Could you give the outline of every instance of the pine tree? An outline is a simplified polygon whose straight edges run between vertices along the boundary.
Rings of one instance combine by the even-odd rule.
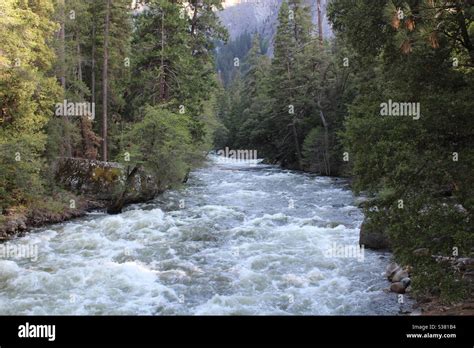
[[[0,208],[4,209],[12,205],[26,204],[42,192],[42,183],[40,172],[43,166],[41,156],[45,148],[46,138],[44,127],[53,115],[52,105],[59,99],[60,91],[53,77],[47,75],[51,69],[54,57],[53,51],[48,45],[58,27],[53,21],[53,1],[31,1],[27,2],[10,0],[0,2],[0,12],[2,16],[0,27],[0,34],[3,38],[0,56],[0,148]]]
[[[472,189],[474,158],[472,142],[474,132],[472,121],[474,106],[472,101],[473,69],[466,63],[470,61],[469,47],[455,42],[469,21],[459,21],[459,18],[470,18],[469,7],[459,1],[451,8],[448,16],[443,5],[435,1],[402,3],[398,1],[374,4],[362,1],[355,7],[341,0],[331,2],[330,13],[337,34],[355,59],[354,79],[349,90],[356,91],[349,102],[348,113],[343,134],[344,144],[350,156],[355,189],[373,195],[373,200],[366,206],[366,214],[371,225],[386,232],[392,242],[395,255],[400,263],[413,265],[414,292],[419,295],[430,295],[434,284],[443,299],[449,301],[471,296],[473,290],[466,281],[432,258],[416,256],[412,251],[418,248],[429,249],[429,255],[440,255],[461,257],[470,255],[474,242],[472,224]],[[382,104],[388,101],[419,104],[421,114],[389,117],[381,113]],[[398,9],[403,9],[404,16],[397,16]]]
[[[301,145],[302,137],[299,128],[305,111],[303,105],[298,103],[299,83],[304,72],[298,67],[304,48],[311,40],[311,24],[310,11],[302,5],[302,1],[293,0],[288,3],[284,2],[281,7],[278,18],[279,23],[275,40],[275,56],[272,62],[270,89],[269,96],[274,106],[271,112],[272,125],[271,134],[275,148],[275,152],[272,157],[287,166],[301,168],[302,164]]]
[[[270,59],[261,52],[261,39],[259,35],[255,35],[253,40],[252,47],[245,59],[244,69],[243,86],[241,101],[241,114],[238,121],[239,129],[237,132],[237,147],[242,148],[252,147],[260,151],[262,156],[268,151],[267,146],[267,140],[263,134],[267,125],[265,121],[262,117],[268,109],[267,80],[269,74],[270,64]]]

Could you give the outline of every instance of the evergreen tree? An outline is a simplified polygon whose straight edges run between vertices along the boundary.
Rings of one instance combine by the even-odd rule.
[[[54,53],[49,45],[58,26],[53,22],[53,1],[26,1],[7,0],[0,3],[0,12],[2,16],[0,27],[0,34],[2,38],[2,48],[0,52],[0,180],[0,208],[4,209],[12,205],[27,204],[38,195],[42,193],[42,181],[39,173],[43,167],[42,154],[45,149],[46,139],[44,128],[48,121],[53,115],[52,105],[59,99],[60,91],[54,77],[49,76],[54,58]]]
[[[237,143],[237,147],[242,148],[250,147],[259,150],[262,156],[267,151],[266,146],[267,140],[264,134],[264,128],[268,125],[262,117],[268,107],[267,92],[268,88],[267,79],[269,74],[270,64],[270,59],[261,52],[261,40],[259,36],[255,34],[252,47],[246,58],[244,67],[246,71],[243,80],[243,85],[241,105],[242,113],[239,122],[239,126]]]
[[[280,161],[285,166],[301,168],[302,164],[301,145],[302,135],[300,130],[301,122],[306,110],[298,98],[300,82],[304,73],[299,67],[304,47],[311,41],[311,26],[310,11],[302,5],[302,1],[296,0],[288,3],[282,2],[278,18],[279,23],[275,40],[275,54],[272,64],[269,97],[272,102],[271,120],[270,137],[273,141],[274,150],[272,156],[276,160]]]
[[[360,90],[350,104],[343,137],[349,153],[356,189],[375,196],[367,207],[368,221],[389,234],[398,261],[414,265],[414,287],[418,294],[440,293],[444,299],[451,300],[469,296],[470,290],[466,282],[430,257],[420,257],[412,252],[420,248],[429,249],[430,255],[455,256],[470,256],[474,243],[472,226],[472,187],[474,160],[472,141],[474,132],[472,121],[474,106],[470,97],[473,84],[473,69],[466,64],[470,59],[469,40],[465,37],[462,44],[453,44],[452,38],[465,31],[471,20],[470,7],[462,2],[456,2],[450,9],[450,16],[442,3],[420,1],[371,3],[359,1],[359,6],[351,6],[343,1],[333,1],[329,14],[337,31],[357,59],[353,90]],[[381,108],[388,101],[410,103],[420,106],[420,113],[411,117],[382,116]],[[438,22],[436,31],[426,32],[426,28],[431,26],[433,21]],[[377,27],[384,30],[373,30]]]

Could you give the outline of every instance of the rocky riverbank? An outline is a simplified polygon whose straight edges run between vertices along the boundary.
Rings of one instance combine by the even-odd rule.
[[[385,274],[387,278],[391,283],[390,287],[390,291],[400,294],[403,294],[411,292],[411,277],[410,279],[411,268],[410,266],[402,267],[395,263],[392,263],[387,266]]]
[[[405,294],[416,300],[416,304],[413,307],[412,315],[474,315],[474,300],[471,299],[457,303],[447,304],[442,301],[436,296],[411,296],[412,290],[411,284],[412,282],[410,277],[412,270],[410,266],[402,267],[396,263],[392,262],[387,266],[385,275],[391,283],[389,288],[385,290],[400,294]],[[463,258],[453,261],[453,267],[464,272],[463,277],[474,265],[474,259],[470,258]]]
[[[410,265],[402,266],[392,261],[386,268],[385,275],[390,284],[385,290],[399,294],[405,294],[413,299],[417,302],[413,308],[414,313],[425,315],[474,315],[474,300],[469,300],[457,303],[446,304],[437,295],[419,295],[415,296],[412,292],[412,275],[413,269]],[[443,265],[447,271],[455,274],[461,279],[468,282],[470,284],[474,284],[474,258],[470,257],[449,257],[436,255],[432,255],[431,251],[427,248],[419,248],[412,251],[414,256],[430,258],[432,261]],[[370,220],[366,218],[361,226],[359,240],[359,244],[367,248],[375,250],[392,250],[392,244],[387,234],[384,229],[373,225]],[[434,290],[437,284],[433,284]]]
[[[46,197],[41,201],[31,202],[28,206],[12,207],[0,215],[0,241],[9,239],[26,232],[30,229],[50,224],[63,222],[86,215],[89,211],[100,210],[105,210],[113,204],[116,197],[124,190],[126,182],[125,178],[129,169],[119,163],[111,162],[105,162],[75,158],[59,158],[54,166],[55,170],[54,178],[59,188],[56,193],[51,196]],[[125,204],[144,202],[151,199],[163,190],[141,169],[134,177],[131,186],[127,192],[125,199]]]

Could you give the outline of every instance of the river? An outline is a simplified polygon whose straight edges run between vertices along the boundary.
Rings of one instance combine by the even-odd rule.
[[[148,203],[129,206],[121,215],[93,213],[86,217],[36,230],[23,237],[9,241],[4,245],[17,249],[35,246],[38,252],[34,257],[0,259],[0,315],[25,314],[47,315],[60,314],[99,315],[128,314],[159,315],[227,314],[234,315],[392,315],[400,311],[396,294],[381,291],[389,285],[382,273],[390,259],[390,254],[365,250],[356,257],[329,252],[340,247],[356,246],[363,215],[355,205],[353,196],[344,180],[283,170],[275,166],[251,163],[230,163],[221,158],[213,157],[206,166],[194,171],[183,188],[169,191]]]

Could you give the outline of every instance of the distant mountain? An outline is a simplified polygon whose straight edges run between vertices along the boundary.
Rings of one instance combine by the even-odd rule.
[[[273,39],[276,33],[278,12],[281,4],[283,0],[226,0],[224,4],[224,10],[218,13],[223,24],[227,27],[231,39],[234,39],[246,32],[253,33],[257,32],[265,39],[269,40],[269,45],[268,54],[273,55]],[[332,31],[329,23],[326,17],[326,12],[327,0],[321,0],[323,19],[323,33],[325,37],[332,37]],[[311,7],[312,13],[313,23],[317,24],[317,11],[316,6],[317,0],[305,0],[307,4]]]

